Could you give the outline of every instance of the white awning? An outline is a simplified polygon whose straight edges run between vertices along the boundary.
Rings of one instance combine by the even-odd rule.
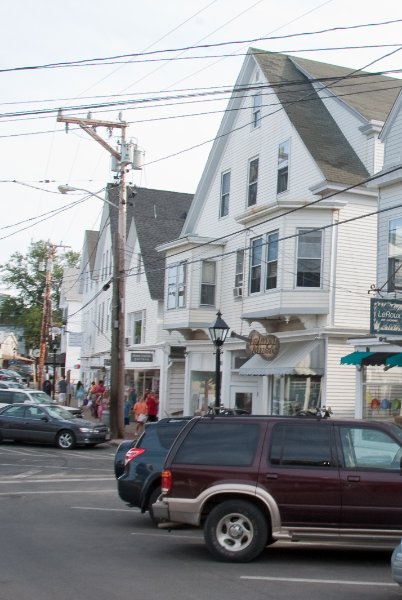
[[[256,354],[239,369],[239,375],[302,375],[306,376],[311,375],[324,375],[324,350],[322,341],[318,340],[304,342],[281,342],[280,349],[278,355],[271,361],[264,359],[261,355]]]

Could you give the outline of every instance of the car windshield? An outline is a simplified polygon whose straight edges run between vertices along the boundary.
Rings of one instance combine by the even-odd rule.
[[[49,405],[51,406],[46,406],[46,409],[49,415],[53,417],[53,418],[67,420],[72,420],[76,419],[76,417],[62,407],[54,405]]]
[[[52,401],[48,394],[44,392],[39,391],[37,392],[32,392],[31,391],[30,396],[33,402],[37,404],[52,404]]]

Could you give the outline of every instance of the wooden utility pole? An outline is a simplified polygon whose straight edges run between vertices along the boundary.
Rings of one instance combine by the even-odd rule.
[[[49,243],[47,248],[46,265],[46,270],[44,294],[44,298],[40,340],[40,346],[38,382],[38,389],[42,390],[44,369],[47,346],[47,340],[51,319],[51,287],[53,267],[53,263],[56,250],[55,246]]]
[[[119,166],[119,174],[118,229],[112,240],[114,261],[113,278],[112,309],[111,371],[110,422],[112,438],[124,438],[124,377],[125,367],[124,363],[125,353],[125,260],[126,234],[126,217],[127,195],[125,172],[127,167],[131,162],[127,157],[126,131],[128,124],[123,121],[115,122],[98,120],[90,118],[84,119],[73,117],[64,117],[60,111],[56,121],[66,123],[66,128],[70,124],[76,124],[100,144],[113,156],[117,159]],[[117,151],[95,132],[97,127],[103,127],[110,131],[117,129],[121,129],[121,152]]]

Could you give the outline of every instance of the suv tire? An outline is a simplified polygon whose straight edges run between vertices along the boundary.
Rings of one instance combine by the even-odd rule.
[[[235,562],[249,562],[258,556],[267,544],[268,536],[268,523],[262,511],[255,505],[250,502],[242,500],[229,500],[221,503],[211,510],[206,520],[204,528],[204,536],[207,547],[210,552],[217,560]]]

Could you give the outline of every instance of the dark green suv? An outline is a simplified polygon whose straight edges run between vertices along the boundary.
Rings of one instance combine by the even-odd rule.
[[[355,544],[374,544],[378,547],[394,547],[402,537],[402,428],[395,423],[354,420],[343,420],[315,417],[234,416],[193,418],[182,430],[168,454],[162,475],[162,495],[153,506],[154,517],[166,521],[164,526],[169,527],[174,523],[183,523],[203,528],[207,547],[215,559],[238,562],[250,561],[259,555],[266,546],[278,540],[326,542],[330,541]]]

